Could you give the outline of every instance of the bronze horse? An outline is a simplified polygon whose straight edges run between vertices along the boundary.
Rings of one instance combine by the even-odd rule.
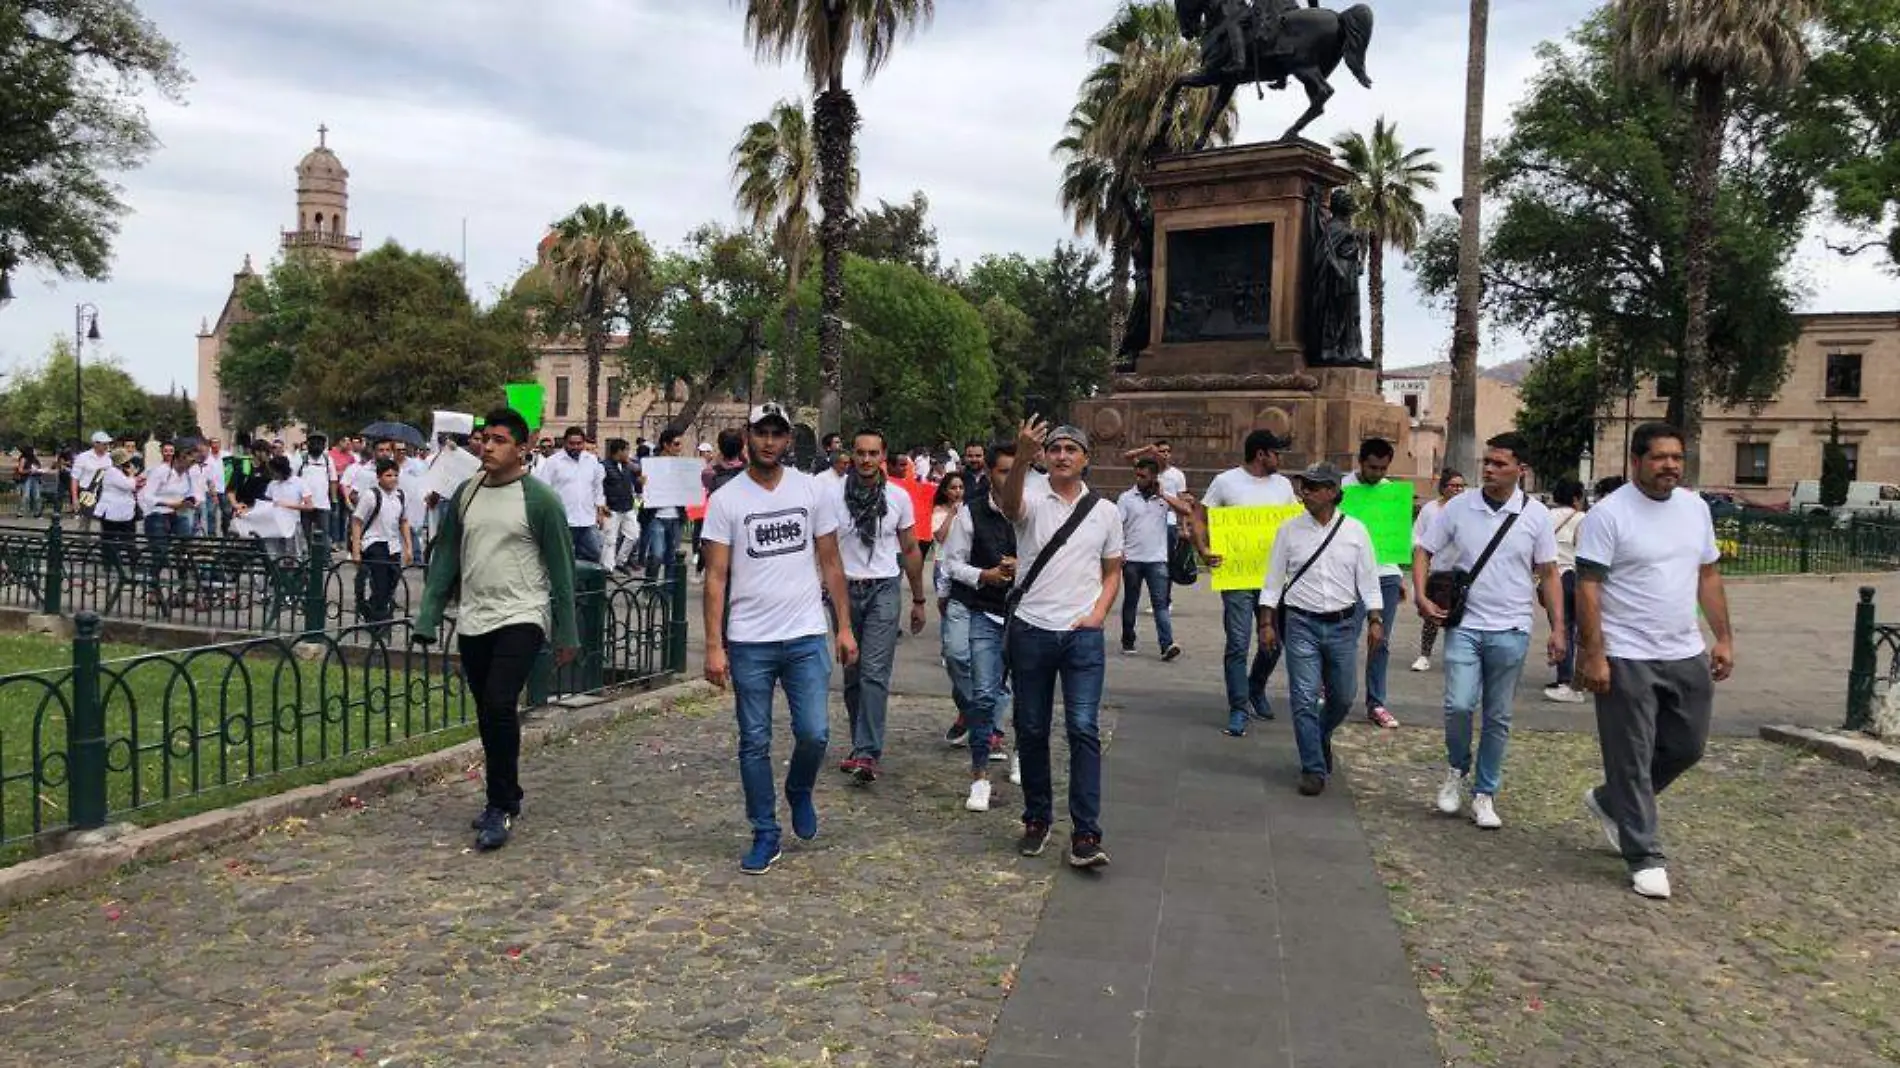
[[[1201,69],[1178,79],[1170,88],[1163,105],[1163,120],[1150,154],[1163,151],[1181,90],[1193,88],[1216,88],[1218,97],[1195,143],[1194,151],[1204,150],[1215,124],[1240,85],[1266,81],[1282,88],[1288,78],[1298,81],[1306,90],[1310,106],[1281,138],[1291,141],[1324,112],[1326,103],[1335,92],[1327,79],[1343,61],[1362,86],[1372,87],[1364,65],[1374,22],[1372,9],[1361,3],[1341,12],[1315,7],[1292,9],[1290,0],[1267,0],[1266,8],[1286,2],[1281,33],[1271,54],[1264,54],[1259,34],[1249,35],[1243,73],[1235,74],[1204,46]],[[1220,0],[1175,0],[1178,22],[1185,38],[1204,41],[1212,27]]]

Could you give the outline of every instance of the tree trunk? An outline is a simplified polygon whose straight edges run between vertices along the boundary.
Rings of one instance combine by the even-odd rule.
[[[1483,166],[1483,127],[1489,0],[1471,0],[1465,112],[1459,263],[1452,351],[1451,407],[1448,420],[1447,465],[1462,471],[1468,479],[1476,478],[1479,454],[1476,435],[1477,366],[1479,350],[1479,304],[1481,296],[1481,217]]]
[[[822,252],[821,305],[819,348],[821,388],[819,435],[839,430],[842,416],[842,363],[845,330],[842,315],[844,296],[843,262],[849,236],[850,188],[853,138],[860,119],[852,96],[835,81],[816,99],[814,122],[819,164],[819,201],[823,213],[818,233]]]
[[[1111,243],[1111,284],[1108,307],[1110,332],[1108,353],[1112,364],[1118,360],[1124,340],[1129,313],[1129,294],[1130,254],[1125,241],[1118,238]]]
[[[585,345],[586,367],[586,395],[585,431],[588,439],[597,441],[598,423],[598,396],[599,374],[603,356],[605,338],[599,328],[590,324]]]
[[[1699,438],[1709,339],[1709,295],[1714,239],[1714,214],[1725,118],[1726,84],[1720,76],[1705,76],[1695,81],[1691,184],[1687,213],[1685,260],[1686,290],[1685,336],[1678,363],[1676,394],[1685,451],[1684,482],[1692,487],[1699,484],[1700,447]]]
[[[801,313],[798,299],[803,267],[803,251],[787,252],[787,274],[785,304],[782,314],[781,339],[779,358],[781,364],[783,401],[795,410],[805,403],[800,391],[799,373],[802,352]]]
[[[1368,245],[1368,289],[1370,309],[1370,334],[1371,352],[1375,375],[1382,378],[1384,370],[1384,317],[1385,283],[1383,267],[1383,242],[1375,235],[1370,237]]]

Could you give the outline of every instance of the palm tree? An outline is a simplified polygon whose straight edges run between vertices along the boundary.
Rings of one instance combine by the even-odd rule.
[[[1178,77],[1199,67],[1199,49],[1181,36],[1175,9],[1167,0],[1129,1],[1089,41],[1098,64],[1085,79],[1053,155],[1064,164],[1059,197],[1079,236],[1088,235],[1110,250],[1112,281],[1110,296],[1111,351],[1117,351],[1126,319],[1132,235],[1128,209],[1141,195],[1139,178],[1156,135],[1167,90]],[[1172,150],[1187,150],[1206,121],[1213,94],[1196,93],[1178,110],[1166,142]],[[1212,134],[1216,144],[1230,143],[1235,133],[1236,110],[1230,103]]]
[[[1730,91],[1740,86],[1789,87],[1799,80],[1809,58],[1802,29],[1815,13],[1815,0],[1618,0],[1616,7],[1617,54],[1624,71],[1641,79],[1666,82],[1690,92],[1693,112],[1684,268],[1686,287],[1685,337],[1677,359],[1677,377],[1671,415],[1683,433],[1686,450],[1685,480],[1693,484],[1699,479],[1701,409],[1709,342],[1709,292],[1715,237],[1715,203]]]
[[[1417,194],[1436,190],[1440,164],[1426,159],[1432,150],[1424,148],[1406,151],[1397,136],[1396,124],[1388,125],[1383,115],[1376,119],[1370,139],[1358,132],[1343,133],[1334,141],[1344,164],[1355,175],[1350,189],[1369,240],[1370,341],[1375,373],[1384,372],[1384,251],[1387,246],[1409,253],[1416,245],[1426,214]]]
[[[1481,215],[1483,166],[1483,117],[1487,56],[1489,0],[1470,0],[1468,62],[1462,154],[1462,195],[1455,203],[1461,219],[1452,352],[1451,404],[1447,422],[1447,465],[1465,472],[1468,478],[1477,468],[1476,403],[1478,380]]]
[[[624,316],[626,297],[646,281],[652,266],[652,250],[621,207],[599,203],[582,205],[554,225],[547,253],[549,277],[557,308],[550,324],[555,331],[578,330],[582,337],[586,361],[586,434],[595,438],[598,428],[600,367],[613,324]]]
[[[838,429],[841,412],[841,388],[844,323],[841,315],[844,293],[843,263],[848,237],[854,167],[854,137],[860,121],[854,98],[845,83],[845,63],[854,45],[863,53],[863,77],[869,81],[888,60],[898,38],[910,35],[934,17],[935,0],[734,0],[744,3],[746,35],[759,58],[781,62],[795,54],[802,58],[815,98],[813,112],[819,174],[819,202],[823,213],[818,238],[823,255],[819,349],[822,389],[820,413],[821,433]]]

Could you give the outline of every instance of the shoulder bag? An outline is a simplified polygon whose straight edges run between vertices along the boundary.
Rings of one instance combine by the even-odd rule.
[[[1327,549],[1342,526],[1345,517],[1342,512],[1336,518],[1319,546],[1284,584],[1279,600],[1275,607],[1275,633],[1284,642],[1286,612],[1287,612],[1286,595],[1304,576],[1310,568]]]
[[[1466,609],[1470,589],[1502,541],[1512,528],[1521,514],[1521,510],[1509,514],[1470,570],[1456,569],[1449,572],[1449,585],[1444,590],[1447,600],[1440,605],[1446,612],[1446,617],[1440,625],[1445,630],[1453,629],[1460,624]]]
[[[1007,596],[1003,647],[1005,671],[1011,666],[1010,649],[1016,610],[1020,601],[1053,558],[1063,547],[1102,499],[1091,491],[1079,501],[1070,516],[1041,549],[1034,564]]]

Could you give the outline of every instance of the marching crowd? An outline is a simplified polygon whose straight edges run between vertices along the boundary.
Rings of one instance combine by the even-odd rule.
[[[1279,526],[1259,588],[1222,593],[1227,735],[1275,715],[1267,686],[1283,662],[1303,796],[1323,793],[1335,768],[1332,737],[1356,706],[1363,671],[1367,719],[1384,729],[1398,726],[1385,701],[1389,639],[1407,599],[1426,627],[1415,671],[1428,668],[1435,641],[1443,640],[1445,774],[1431,801],[1439,811],[1497,829],[1514,698],[1538,611],[1549,623],[1544,655],[1558,675],[1545,697],[1566,702],[1594,699],[1605,776],[1581,806],[1627,863],[1638,894],[1670,896],[1654,798],[1699,759],[1708,733],[1714,685],[1732,670],[1732,640],[1708,507],[1682,483],[1683,437],[1663,423],[1633,433],[1630,482],[1602,482],[1592,504],[1575,484],[1556,487],[1553,508],[1526,491],[1525,441],[1508,433],[1487,442],[1476,489],[1448,470],[1417,518],[1410,567],[1378,563],[1367,526],[1339,510],[1345,487],[1384,481],[1395,453],[1389,441],[1366,440],[1351,473],[1318,462],[1288,477],[1278,470],[1283,443],[1264,430],[1248,435],[1239,462],[1194,497],[1164,442],[1128,452],[1135,483],[1110,504],[1087,484],[1091,445],[1084,430],[1028,420],[1014,439],[924,461],[893,454],[878,430],[826,441],[825,463],[813,474],[791,465],[792,421],[778,404],[754,407],[745,430],[721,434],[698,543],[704,575],[705,678],[734,694],[740,778],[753,839],[740,868],[762,875],[783,856],[780,797],[796,838],[819,834],[815,789],[829,748],[827,703],[834,662],[840,667],[851,742],[838,770],[865,787],[881,778],[895,651],[901,633],[920,634],[936,602],[943,662],[958,716],[945,738],[970,752],[969,811],[988,811],[995,797],[991,765],[1005,763],[1022,796],[1020,855],[1042,855],[1054,821],[1051,739],[1058,692],[1069,753],[1067,863],[1080,869],[1106,868],[1099,714],[1106,670],[1108,618],[1121,598],[1120,652],[1137,655],[1138,601],[1146,595],[1163,661],[1182,655],[1171,631],[1170,590],[1183,555],[1222,567],[1209,537],[1209,509],[1298,504],[1301,512]],[[575,655],[571,568],[577,555],[626,553],[626,528],[608,515],[628,499],[588,462],[576,432],[533,465],[526,426],[504,409],[487,420],[481,473],[458,490],[430,566],[417,640],[432,640],[453,589],[463,601],[457,629],[489,756],[487,802],[475,825],[482,850],[505,845],[521,809],[517,699],[534,652],[550,641],[563,661]],[[774,780],[772,709],[783,692],[793,743],[782,786]],[[898,482],[923,463],[935,486],[928,517]],[[642,531],[653,564],[676,567],[671,528]],[[604,523],[623,532],[602,548],[592,535]]]

